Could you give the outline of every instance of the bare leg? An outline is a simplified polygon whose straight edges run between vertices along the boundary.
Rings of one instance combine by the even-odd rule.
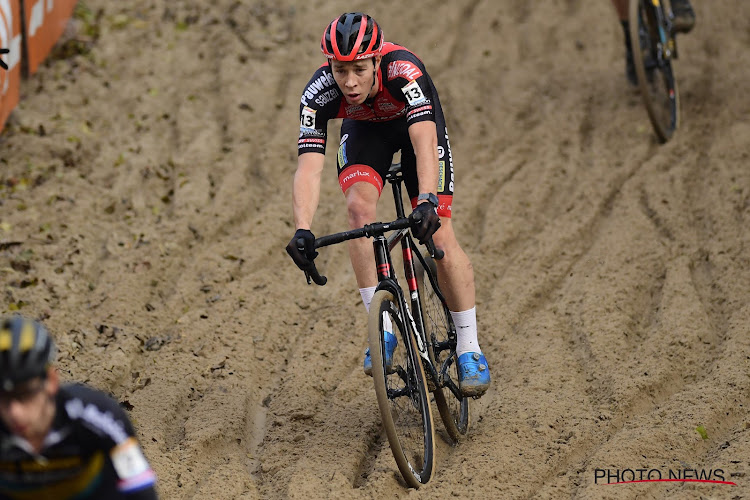
[[[376,217],[376,209],[379,193],[373,185],[365,182],[357,182],[348,189],[345,194],[348,212],[348,217],[350,228],[355,229],[374,222]],[[347,242],[351,261],[358,285],[360,289],[377,285],[377,276],[375,270],[375,264],[371,240],[364,238],[358,238]]]
[[[438,267],[439,285],[445,296],[448,307],[452,311],[463,311],[473,308],[475,304],[475,285],[472,265],[468,257],[464,252],[457,241],[454,232],[451,219],[447,218],[441,218],[441,227],[433,237],[436,246],[445,252],[445,258],[435,261]]]
[[[629,16],[628,15],[628,8],[629,0],[611,0],[614,6],[618,16],[621,21],[627,21]]]

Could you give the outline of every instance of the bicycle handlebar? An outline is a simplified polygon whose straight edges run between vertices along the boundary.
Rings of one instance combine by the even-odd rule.
[[[308,284],[312,283],[311,282],[311,278],[317,285],[324,286],[327,282],[327,277],[320,275],[313,261],[310,261],[310,268],[306,270],[303,270]],[[300,252],[305,252],[305,242],[303,238],[297,238],[296,243],[297,247]]]
[[[393,231],[411,227],[416,222],[421,221],[421,214],[417,213],[410,216],[386,223],[376,223],[368,224],[360,228],[324,236],[316,239],[314,245],[315,249],[363,237],[373,237],[381,235],[389,231]],[[327,284],[327,278],[319,273],[314,263],[315,262],[311,262],[310,269],[304,270],[306,279],[309,285],[312,281],[321,286]],[[432,257],[438,260],[444,258],[444,252],[436,248],[431,236],[424,244]],[[304,240],[300,237],[296,242],[299,250],[304,252]]]
[[[368,224],[360,228],[321,237],[315,240],[315,249],[339,243],[353,239],[364,237],[373,237],[381,235],[389,231],[393,231],[403,229],[411,226],[412,222],[410,218],[402,218],[392,222],[386,223],[376,223]]]

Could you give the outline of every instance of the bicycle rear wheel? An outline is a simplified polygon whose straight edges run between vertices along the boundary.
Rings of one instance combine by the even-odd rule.
[[[419,284],[425,333],[427,340],[428,353],[437,370],[441,370],[444,363],[448,365],[442,385],[434,391],[435,402],[446,430],[451,440],[455,443],[459,442],[468,432],[470,420],[469,398],[455,395],[449,386],[453,384],[453,388],[458,394],[458,380],[456,348],[456,329],[449,311],[440,298],[428,274],[418,264],[417,279]],[[428,256],[424,259],[437,284],[437,270],[434,260]]]
[[[409,486],[417,488],[430,480],[434,470],[434,434],[432,417],[424,372],[413,337],[406,328],[400,306],[391,293],[381,289],[375,294],[371,303],[368,325],[368,336],[373,369],[372,373],[381,417],[393,455],[400,471]],[[385,363],[385,343],[383,339],[384,323],[388,324],[385,318],[389,319],[399,343],[393,354],[392,368],[387,369]]]
[[[673,68],[672,62],[676,54],[674,36],[668,32],[664,21],[668,17],[660,0],[630,0],[629,9],[631,48],[641,96],[654,130],[660,142],[667,142],[679,125],[679,94]]]

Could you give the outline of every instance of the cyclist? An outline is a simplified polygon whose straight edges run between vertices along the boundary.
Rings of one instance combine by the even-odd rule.
[[[1,59],[0,60],[0,68],[7,70],[8,68],[7,64]],[[9,49],[5,48],[0,48],[0,54],[5,54],[9,53]]]
[[[383,32],[372,17],[359,12],[343,14],[327,25],[321,40],[321,49],[327,60],[313,75],[301,96],[297,167],[293,184],[293,208],[296,231],[286,250],[302,270],[309,269],[317,253],[313,246],[315,238],[310,229],[318,205],[329,119],[343,118],[337,159],[339,183],[346,200],[349,224],[353,229],[375,221],[377,203],[394,154],[400,150],[403,176],[414,212],[423,216],[421,225],[412,229],[414,236],[423,243],[432,236],[437,247],[445,251],[445,258],[437,261],[442,288],[458,331],[457,348],[460,389],[464,395],[480,396],[488,389],[490,382],[489,367],[477,340],[474,279],[471,263],[457,242],[451,220],[451,209],[454,186],[453,161],[444,118],[436,89],[421,60],[413,53],[402,46],[384,41]],[[362,238],[349,241],[349,254],[364,305],[368,310],[376,288],[377,280],[371,243]],[[386,363],[390,362],[397,343],[395,335],[386,332]],[[368,349],[365,354],[364,371],[371,376],[371,360]],[[300,238],[305,242],[301,250],[296,243]]]
[[[614,6],[623,28],[626,51],[626,76],[629,82],[633,85],[637,85],[637,80],[630,41],[629,15],[628,8],[629,0],[611,0]],[[695,23],[695,14],[689,0],[671,0],[671,5],[674,16],[673,23],[675,31],[679,33],[687,33],[692,30]]]
[[[156,499],[155,475],[136,441],[134,430],[127,416],[117,403],[101,392],[79,385],[61,385],[56,368],[52,365],[55,355],[54,342],[41,323],[17,315],[0,320],[0,499],[115,499],[148,500]]]

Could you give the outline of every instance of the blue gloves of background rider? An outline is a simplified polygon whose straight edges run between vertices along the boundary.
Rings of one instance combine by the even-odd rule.
[[[286,247],[286,250],[296,265],[303,271],[308,271],[314,266],[313,262],[319,253],[314,249],[315,238],[314,234],[308,229],[298,229],[289,243]],[[432,202],[428,201],[417,205],[410,217],[412,224],[411,228],[413,237],[423,244],[440,228],[440,219],[437,213],[437,208]]]

